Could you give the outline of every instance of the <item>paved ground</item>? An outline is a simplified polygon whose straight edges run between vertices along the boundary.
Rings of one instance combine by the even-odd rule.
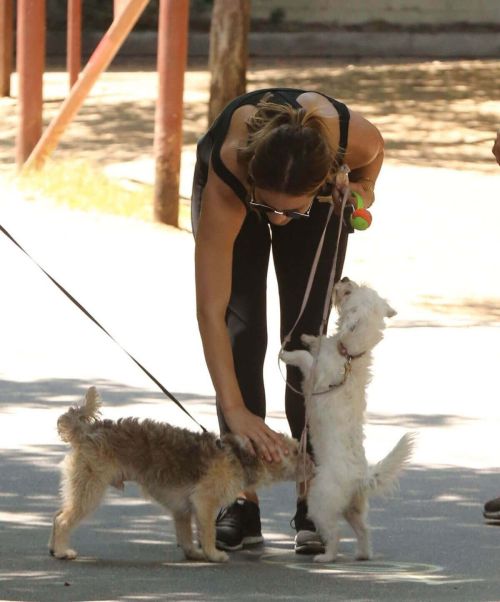
[[[485,524],[480,513],[485,499],[500,494],[498,439],[500,423],[496,377],[500,363],[500,258],[497,225],[500,221],[498,172],[487,166],[486,156],[477,170],[471,161],[467,168],[406,166],[400,161],[389,161],[381,176],[372,229],[352,236],[345,274],[372,283],[400,311],[377,350],[368,401],[367,452],[372,461],[383,455],[406,429],[418,431],[418,450],[395,498],[374,501],[370,518],[374,529],[375,560],[366,564],[352,561],[353,538],[346,528],[339,563],[319,566],[292,553],[289,522],[295,501],[292,483],[262,491],[262,510],[266,545],[233,555],[228,566],[185,563],[175,545],[171,521],[128,485],[124,494],[111,493],[106,504],[74,535],[80,558],[71,564],[49,558],[46,548],[52,514],[57,507],[58,465],[65,451],[55,432],[56,417],[92,383],[101,389],[107,418],[128,415],[148,416],[195,428],[147,379],[124,354],[63,297],[11,243],[0,235],[1,310],[0,315],[0,520],[0,600],[217,600],[500,601],[498,566],[500,528]],[[193,243],[190,233],[128,219],[69,211],[46,203],[27,203],[6,182],[1,182],[0,222],[130,350],[210,428],[216,429],[212,392],[196,330],[192,265]],[[271,318],[269,358],[266,368],[270,425],[287,431],[281,404],[283,384],[276,365],[277,325]],[[277,304],[272,274],[269,283],[271,308]],[[189,169],[184,167],[183,183],[189,182]]]

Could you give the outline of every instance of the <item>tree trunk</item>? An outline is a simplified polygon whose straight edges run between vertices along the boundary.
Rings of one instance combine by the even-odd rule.
[[[210,39],[209,68],[211,72],[211,81],[208,119],[210,124],[230,100],[246,92],[246,76],[248,53],[248,36],[250,17],[251,0],[214,0],[211,24]]]
[[[178,227],[179,201],[179,185],[183,131],[182,127],[183,115],[183,100],[184,78],[187,59],[189,0],[161,0],[160,5],[158,37],[158,59],[159,91],[155,115],[155,125],[154,140],[156,169],[155,171],[154,206],[155,218],[162,223]]]

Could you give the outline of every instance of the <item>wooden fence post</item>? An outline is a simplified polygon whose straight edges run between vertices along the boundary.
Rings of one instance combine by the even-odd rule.
[[[10,96],[10,85],[11,75],[13,68],[13,28],[14,24],[13,15],[13,0],[0,0],[0,97]]]
[[[16,160],[18,167],[22,166],[38,142],[42,132],[43,90],[43,76],[45,65],[45,33],[46,29],[45,16],[45,0],[18,0],[17,9],[17,67],[19,83],[18,106],[19,119],[16,146]]]
[[[160,7],[158,41],[158,66],[159,88],[155,119],[155,135],[154,139],[156,166],[155,174],[154,211],[155,218],[166,224],[178,226],[180,161],[181,157],[184,77],[187,59],[187,48],[189,5],[189,0],[160,0]]]
[[[67,9],[67,69],[69,76],[69,83],[70,89],[76,83],[81,69],[81,54],[82,22],[82,0],[68,0]]]
[[[74,117],[85,100],[95,82],[101,74],[108,66],[118,51],[145,8],[149,0],[130,0],[113,22],[87,63],[80,76],[62,105],[59,111],[47,128],[25,164],[25,169],[40,168],[50,154],[56,147],[61,136]],[[30,0],[35,3],[42,0]]]

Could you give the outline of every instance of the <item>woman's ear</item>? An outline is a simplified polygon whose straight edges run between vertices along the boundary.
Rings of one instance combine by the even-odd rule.
[[[254,156],[252,156],[248,162],[247,169],[247,180],[250,185],[254,185],[256,183],[255,182],[253,174],[253,170]]]

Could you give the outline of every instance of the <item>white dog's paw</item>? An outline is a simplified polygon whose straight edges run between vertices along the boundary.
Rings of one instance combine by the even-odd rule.
[[[302,334],[300,338],[302,343],[306,346],[308,347],[312,347],[315,342],[317,341],[318,337],[314,336],[315,335]]]
[[[310,352],[305,350],[295,350],[291,351],[280,351],[280,359],[286,364],[299,367],[301,370],[304,376],[308,374],[313,362],[313,358]]]
[[[322,563],[333,562],[336,560],[336,556],[332,554],[326,553],[322,553],[324,554],[319,554],[314,556],[313,561],[316,563]]]
[[[282,351],[279,354],[279,359],[285,363],[288,363],[290,354],[292,352]]]
[[[50,555],[58,559],[65,560],[72,560],[76,558],[77,557],[77,553],[74,549],[69,549],[58,551],[52,550],[54,549],[49,549]]]
[[[373,552],[370,543],[366,543],[365,545],[362,545],[357,549],[355,559],[359,561],[367,561],[372,559],[373,557]]]
[[[214,551],[206,554],[206,558],[211,562],[221,563],[222,562],[226,562],[230,559],[229,558],[228,554],[222,551],[217,550],[214,550]]]

